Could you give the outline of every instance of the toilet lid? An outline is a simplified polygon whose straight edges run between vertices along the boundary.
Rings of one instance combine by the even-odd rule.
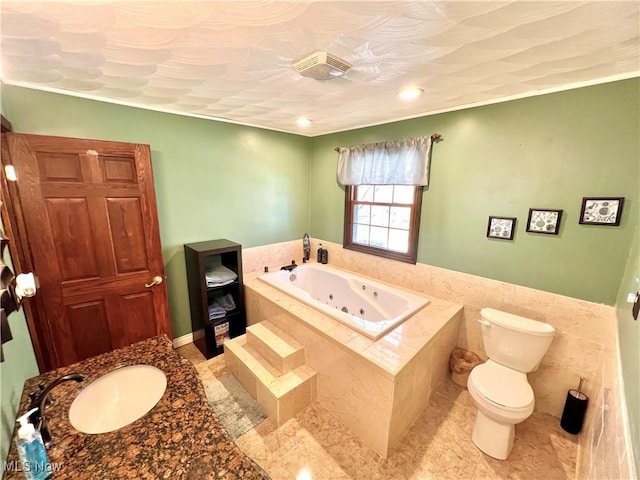
[[[490,361],[477,366],[472,371],[469,378],[476,390],[488,400],[501,406],[512,409],[523,409],[529,407],[534,401],[534,396],[533,391],[527,380],[526,374],[511,369]]]

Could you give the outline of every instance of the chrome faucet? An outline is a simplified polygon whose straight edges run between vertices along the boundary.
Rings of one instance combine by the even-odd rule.
[[[52,441],[52,436],[48,428],[48,421],[45,417],[44,412],[45,408],[52,404],[50,401],[50,393],[54,388],[62,383],[69,381],[73,381],[80,382],[84,380],[85,376],[79,373],[71,373],[58,378],[45,387],[40,386],[40,390],[28,395],[31,399],[31,404],[29,410],[33,408],[39,408],[29,418],[30,422],[40,431],[43,441],[48,448]]]

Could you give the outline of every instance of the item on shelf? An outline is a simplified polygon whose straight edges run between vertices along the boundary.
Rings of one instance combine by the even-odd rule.
[[[231,294],[229,292],[217,301],[218,305],[220,305],[226,312],[231,311],[235,309],[236,305]]]
[[[225,339],[230,338],[229,331],[229,322],[225,322],[214,326],[215,339],[216,347],[220,347],[223,346]]]
[[[214,302],[214,303],[208,306],[209,321],[210,320],[212,320],[224,317],[226,314],[226,309],[221,306],[216,302]]]
[[[223,286],[229,284],[233,282],[238,278],[237,274],[228,268],[223,265],[218,265],[205,273],[205,277],[206,281],[208,287],[214,287]]]

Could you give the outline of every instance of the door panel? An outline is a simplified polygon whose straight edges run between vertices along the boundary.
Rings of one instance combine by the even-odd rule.
[[[40,170],[41,183],[50,182],[83,182],[82,171],[78,155],[70,154],[41,152],[37,154],[37,159]]]
[[[3,149],[3,164],[14,164],[19,181],[9,187],[17,217],[25,219],[19,235],[25,254],[25,263],[37,275],[41,288],[38,295],[27,301],[34,302],[33,319],[28,319],[31,333],[38,336],[37,344],[46,346],[50,351],[36,353],[42,371],[58,367],[159,334],[171,335],[165,282],[145,288],[154,276],[164,274],[149,146],[145,145],[78,139],[11,134],[2,134],[9,148]]]
[[[106,200],[113,245],[114,259],[117,273],[127,273],[137,271],[146,271],[148,263],[144,238],[142,210],[139,198],[110,198]]]
[[[112,349],[111,338],[107,321],[106,308],[103,301],[99,300],[98,301],[88,302],[77,304],[67,306],[68,330],[72,332],[73,346],[73,352],[77,358],[88,358],[110,350]]]
[[[52,235],[55,240],[56,254],[60,269],[60,281],[95,278],[99,276],[98,263],[96,256],[96,247],[93,240],[89,209],[87,200],[83,198],[46,198],[47,209]]]
[[[116,183],[121,182],[132,183],[136,183],[136,172],[135,165],[131,158],[113,156],[109,158],[100,157],[104,183],[105,182],[111,182]]]
[[[127,294],[120,297],[120,305],[122,316],[127,320],[123,322],[125,339],[133,338],[139,341],[154,335],[154,325],[143,320],[154,317],[152,292],[148,291],[140,292]]]

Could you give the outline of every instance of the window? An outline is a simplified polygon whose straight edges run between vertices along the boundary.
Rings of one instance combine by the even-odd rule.
[[[343,247],[345,248],[410,263],[416,263],[422,196],[423,187],[407,185],[346,185],[345,190],[345,218]]]

